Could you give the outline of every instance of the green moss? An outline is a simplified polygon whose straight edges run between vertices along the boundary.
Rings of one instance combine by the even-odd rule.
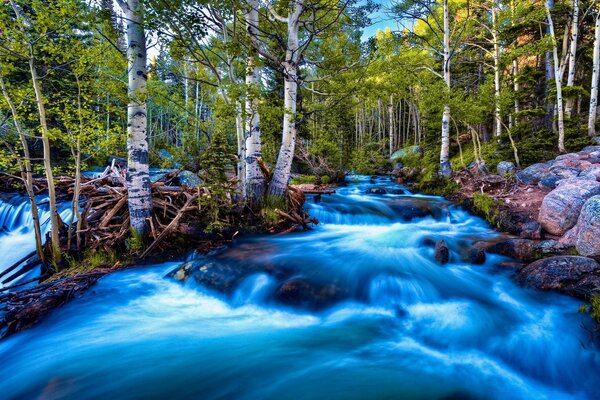
[[[317,182],[317,177],[312,175],[307,175],[303,176],[299,176],[293,179],[289,182],[293,185],[304,184],[316,184]]]
[[[600,325],[600,294],[596,292],[592,294],[589,304],[582,304],[579,308],[579,313],[589,313],[592,318]]]
[[[422,193],[439,196],[447,197],[457,192],[461,187],[453,180],[439,176],[429,169],[414,183],[411,188],[416,191]]]
[[[114,251],[107,251],[95,249],[87,249],[80,260],[68,255],[63,256],[67,264],[67,268],[57,273],[54,277],[55,279],[67,276],[71,276],[79,273],[88,272],[100,267],[112,267],[118,260],[117,253]]]
[[[323,176],[321,176],[320,179],[321,184],[327,184],[331,182],[331,178],[329,176],[325,175]]]
[[[499,228],[502,224],[502,220],[506,217],[505,212],[501,210],[499,202],[495,199],[488,195],[484,193],[475,193],[473,196],[473,206],[476,212],[481,213],[489,223]]]

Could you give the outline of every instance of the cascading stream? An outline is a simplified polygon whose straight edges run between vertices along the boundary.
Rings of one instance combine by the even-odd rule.
[[[35,251],[35,235],[30,203],[28,197],[17,195],[4,195],[0,200],[0,273],[28,255]],[[35,201],[38,205],[41,231],[44,240],[50,229],[50,214],[48,204],[48,198],[43,196],[37,196]],[[71,215],[70,202],[60,203],[58,210],[62,220],[66,222],[70,221]],[[40,275],[40,270],[37,268],[11,282],[7,282],[5,285],[14,284]],[[0,282],[6,278],[5,276]],[[0,288],[4,285],[0,284]]]
[[[583,326],[592,326],[588,317],[578,313],[579,302],[569,297],[520,288],[511,279],[512,270],[497,264],[505,259],[489,254],[484,265],[471,265],[460,258],[461,250],[474,241],[491,239],[497,236],[483,221],[437,197],[415,195],[383,178],[358,177],[318,203],[309,197],[308,212],[323,222],[311,232],[245,238],[220,254],[192,259],[185,271],[177,261],[109,274],[85,295],[53,313],[38,326],[0,342],[0,392],[3,398],[148,399],[152,398],[253,399],[297,398],[308,399],[443,398],[580,399],[596,397],[600,372],[600,354]],[[431,242],[444,238],[451,250],[450,263],[442,266],[435,262]],[[367,194],[367,189],[385,187],[387,194]]]

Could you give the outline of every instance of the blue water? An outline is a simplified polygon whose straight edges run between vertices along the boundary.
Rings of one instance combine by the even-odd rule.
[[[475,240],[492,239],[497,235],[481,220],[437,198],[407,194],[365,195],[370,186],[391,186],[390,181],[362,178],[317,203],[309,199],[309,212],[324,222],[307,233],[247,238],[221,253],[193,261],[247,269],[247,274],[224,294],[207,288],[191,278],[183,284],[165,276],[179,266],[178,262],[135,268],[108,275],[82,297],[61,308],[37,326],[0,342],[0,397],[8,399],[157,399],[168,398],[201,399],[351,399],[442,398],[543,399],[596,398],[600,383],[600,354],[583,326],[591,322],[577,311],[580,302],[565,296],[520,288],[511,279],[514,270],[496,265],[504,259],[488,255],[485,265],[469,265],[459,260],[458,247]],[[277,301],[274,294],[284,280],[300,279],[339,289],[342,294],[325,307],[286,306]],[[433,249],[423,244],[423,238],[445,239],[452,250],[451,263],[442,267],[433,261]],[[400,206],[414,201],[420,205],[432,205],[436,214],[408,221]]]

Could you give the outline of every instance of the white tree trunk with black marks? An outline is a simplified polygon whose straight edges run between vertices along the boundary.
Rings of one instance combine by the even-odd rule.
[[[277,197],[281,197],[285,195],[289,180],[291,168],[294,156],[297,129],[296,128],[296,114],[298,82],[297,69],[298,71],[299,53],[298,48],[299,40],[298,36],[299,30],[299,18],[304,8],[303,1],[299,0],[295,2],[292,10],[287,17],[287,44],[285,60],[282,64],[284,75],[284,109],[282,142],[269,190],[269,195]]]
[[[558,134],[559,132],[558,147],[559,151],[563,153],[565,152],[564,141],[564,114],[563,107],[562,88],[561,75],[559,69],[559,62],[557,44],[552,16],[551,16],[549,0],[546,0],[545,5],[550,38],[552,43],[553,65],[554,75],[556,87],[556,95],[557,99],[556,103],[558,116]]]
[[[128,203],[131,229],[138,235],[144,237],[148,230],[149,224],[148,220],[151,216],[153,211],[151,188],[149,173],[149,163],[147,133],[147,120],[146,89],[147,78],[146,39],[141,16],[141,6],[139,0],[120,0],[119,3],[126,17],[128,52],[128,92],[129,102],[128,106],[127,135],[128,164],[127,177]]]
[[[495,1],[492,5],[492,31],[493,49],[494,71],[494,84],[495,106],[495,135],[500,136],[502,132],[502,124],[500,100],[500,92],[501,88],[500,75],[500,50],[499,35],[497,17],[497,11],[496,5]]]
[[[260,117],[258,109],[258,99],[256,95],[256,89],[258,84],[259,68],[256,64],[256,51],[251,49],[247,59],[246,70],[246,86],[247,90],[245,107],[246,115],[245,138],[245,148],[246,152],[245,157],[245,191],[246,199],[252,204],[259,203],[264,193],[265,188],[265,184],[258,160],[262,158],[262,150],[260,124]],[[252,36],[256,36],[259,22],[258,17],[258,0],[250,0],[248,4],[249,8],[246,18],[247,18],[246,26],[248,34]]]
[[[590,94],[590,103],[588,121],[588,135],[593,136],[596,132],[595,127],[597,115],[598,103],[598,88],[600,73],[600,9],[596,9],[595,30],[595,35],[593,51],[593,67]]]
[[[579,28],[578,26],[579,22],[579,0],[572,0],[572,11],[573,9],[572,17],[571,34],[568,69],[567,82],[567,87],[572,87],[574,86],[576,70],[576,58],[578,42]],[[570,96],[566,101],[565,112],[566,116],[570,117],[573,111],[574,99]]]
[[[449,161],[450,157],[450,108],[448,104],[445,104],[443,112],[442,121],[441,149],[440,152],[440,174],[443,176],[448,177],[452,175],[452,168]],[[444,20],[443,54],[443,75],[444,81],[449,92],[451,86],[450,69],[450,38],[449,17],[448,0],[444,0],[443,8]]]

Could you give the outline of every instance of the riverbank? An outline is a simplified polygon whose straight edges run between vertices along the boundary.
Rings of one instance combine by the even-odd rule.
[[[212,196],[211,189],[205,186],[191,187],[175,180],[180,171],[168,171],[155,179],[152,185],[154,212],[150,225],[152,233],[148,242],[142,243],[129,233],[127,199],[122,171],[112,169],[112,173],[94,177],[84,177],[81,184],[80,222],[63,213],[64,230],[61,234],[62,263],[58,264],[43,263],[33,250],[0,272],[0,338],[30,327],[38,322],[54,309],[81,295],[105,275],[133,266],[182,258],[187,253],[208,254],[231,243],[235,238],[250,232],[290,232],[300,229],[310,229],[310,225],[319,223],[303,211],[305,197],[302,188],[291,187],[281,204],[263,208],[259,216],[244,205],[237,204],[231,196]],[[4,191],[13,190],[8,196],[15,205],[4,209],[4,213],[26,214],[30,201],[14,192],[17,181],[5,176],[0,183]],[[58,197],[65,203],[65,212],[69,211],[74,182],[72,177],[57,178]],[[20,231],[32,220],[30,215],[8,215],[13,229]],[[43,178],[35,182],[37,194],[43,197],[45,188]],[[32,241],[34,237],[23,237],[24,240]]]
[[[499,163],[495,175],[477,165],[458,171],[453,175],[451,188],[445,197],[483,218],[498,230],[513,236],[494,244],[486,243],[479,246],[487,252],[498,254],[517,259],[522,263],[516,272],[516,278],[522,284],[542,290],[556,290],[589,301],[600,292],[600,207],[600,146],[587,146],[578,152],[563,154],[550,161],[538,163],[519,171],[509,162]],[[434,193],[440,188],[434,184],[430,189]],[[419,188],[427,190],[427,185],[421,184]]]

